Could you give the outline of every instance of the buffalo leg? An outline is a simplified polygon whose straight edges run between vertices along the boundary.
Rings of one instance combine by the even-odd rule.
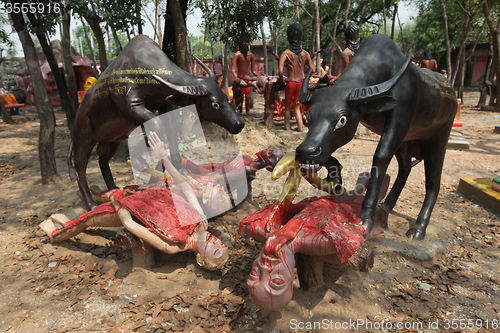
[[[387,116],[384,128],[386,129],[382,135],[374,155],[370,177],[366,195],[359,215],[366,230],[366,235],[370,234],[373,227],[375,213],[377,206],[380,193],[387,169],[391,160],[398,150],[403,141],[404,135],[409,125],[405,126],[400,124],[400,119],[397,119],[393,116]]]
[[[441,174],[444,162],[446,147],[449,135],[449,131],[448,133],[438,133],[439,137],[434,140],[430,139],[425,145],[422,150],[424,155],[424,159],[426,192],[424,201],[416,222],[407,232],[406,236],[417,240],[421,240],[425,238],[427,225],[428,226],[431,214],[434,207],[440,190]]]
[[[112,142],[110,143],[99,143],[98,145],[97,152],[99,156],[99,164],[101,172],[106,184],[108,190],[117,188],[113,178],[112,173],[109,166],[109,162],[116,152],[119,146],[120,142]]]
[[[242,113],[243,105],[243,99],[242,88],[240,84],[236,81],[234,81],[233,84],[233,96],[235,103],[235,109],[238,109],[239,112]]]
[[[413,142],[409,141],[410,142],[403,142],[402,144],[396,153],[396,157],[398,162],[398,174],[394,184],[385,200],[383,204],[389,211],[392,211],[405,185],[411,170],[411,153],[410,149]]]
[[[86,133],[76,133],[75,131],[73,137],[79,140],[74,139],[74,164],[76,172],[78,176],[78,182],[79,190],[83,200],[84,204],[88,210],[91,210],[98,205],[93,201],[92,196],[88,184],[86,170],[88,162],[90,158],[91,153],[95,143],[90,139],[91,135]]]

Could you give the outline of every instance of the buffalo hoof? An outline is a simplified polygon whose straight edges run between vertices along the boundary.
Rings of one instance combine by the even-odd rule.
[[[363,223],[364,228],[365,226],[365,238],[367,238],[370,234],[373,228],[373,224],[374,224],[372,219],[367,218],[363,219],[362,217]]]
[[[407,231],[406,235],[408,238],[412,238],[414,240],[422,240],[425,238],[426,232],[425,234],[425,229],[421,230],[420,230],[416,228],[411,228]]]

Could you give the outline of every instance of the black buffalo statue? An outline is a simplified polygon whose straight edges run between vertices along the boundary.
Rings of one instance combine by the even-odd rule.
[[[360,216],[368,234],[372,230],[378,195],[389,164],[392,158],[396,156],[399,167],[397,178],[383,205],[392,210],[406,182],[412,167],[416,161],[423,160],[425,165],[426,191],[424,202],[415,224],[406,232],[407,238],[424,239],[431,214],[439,192],[441,175],[447,144],[457,108],[457,101],[454,90],[447,79],[439,73],[417,67],[405,56],[388,36],[375,34],[365,40],[334,86],[311,92],[303,85],[300,98],[301,103],[310,106],[308,114],[309,131],[305,139],[296,149],[296,157],[303,168],[315,168],[326,163],[334,151],[352,140],[359,123],[381,136],[373,158],[371,175]],[[417,158],[412,163],[412,157]]]
[[[87,182],[86,169],[92,150],[96,144],[101,172],[108,188],[116,188],[109,164],[119,145],[135,128],[154,117],[153,111],[162,109],[169,102],[178,106],[184,106],[195,104],[200,118],[218,124],[234,134],[238,133],[244,128],[244,123],[229,105],[227,97],[218,86],[214,73],[206,66],[198,60],[210,77],[197,77],[186,72],[175,65],[165,54],[156,43],[147,36],[139,35],[131,40],[119,55],[102,74],[96,84],[87,91],[77,112],[68,157],[71,180],[77,180],[82,197],[88,209],[95,207]],[[71,159],[73,155],[74,167]]]

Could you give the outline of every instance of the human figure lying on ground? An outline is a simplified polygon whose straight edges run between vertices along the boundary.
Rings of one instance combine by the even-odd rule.
[[[260,212],[266,212],[267,217],[281,205],[272,205],[263,208],[242,220],[240,224],[240,231],[265,244],[255,260],[247,284],[252,300],[257,306],[271,310],[280,310],[290,301],[293,295],[293,288],[299,288],[300,284],[295,263],[295,254],[300,253],[324,258],[329,261],[349,267],[347,261],[359,250],[364,239],[363,234],[365,230],[358,215],[364,198],[362,194],[366,188],[370,177],[369,173],[365,172],[359,175],[357,183],[354,189],[337,196],[332,196],[308,198],[296,204],[292,204],[288,211],[278,215],[290,219],[286,221],[269,221],[261,217]],[[389,184],[389,176],[386,176],[379,197],[380,202],[385,195]],[[373,232],[367,237],[372,237],[383,231],[379,229]]]
[[[233,84],[233,93],[236,104],[236,108],[242,113],[243,105],[243,97],[245,101],[245,108],[247,115],[250,110],[250,87],[247,83],[256,79],[258,75],[254,70],[255,64],[255,56],[248,48],[248,44],[242,44],[234,55],[232,60],[231,67],[232,74],[234,79]],[[253,77],[249,75],[251,73]]]
[[[423,54],[423,58],[421,62],[421,66],[422,68],[426,68],[433,71],[437,71],[438,69],[438,67],[436,59],[434,59],[433,60],[431,51],[426,49]]]
[[[281,54],[279,62],[279,78],[280,82],[285,82],[285,119],[284,130],[290,130],[291,106],[293,103],[294,114],[297,124],[297,130],[302,132],[304,127],[298,99],[302,82],[304,78],[304,71],[306,64],[315,72],[315,67],[309,53],[302,49],[302,29],[301,25],[297,23],[292,23],[287,29],[287,36],[290,47]],[[287,69],[288,75],[285,81],[284,73],[285,68]]]

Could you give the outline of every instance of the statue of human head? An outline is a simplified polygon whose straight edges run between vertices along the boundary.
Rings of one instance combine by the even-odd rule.
[[[196,252],[196,260],[199,265],[204,268],[208,270],[213,270],[220,269],[228,259],[228,249],[221,241],[221,240],[205,230],[196,240],[196,247],[192,249]]]
[[[433,59],[432,54],[430,50],[426,49],[427,50],[424,50],[423,56],[424,60],[431,60]]]
[[[297,272],[294,254],[288,245],[284,245],[277,254],[277,256],[271,256],[261,252],[253,264],[251,273],[247,280],[247,284],[251,296],[254,303],[259,307],[270,310],[279,310],[285,307],[289,303],[293,296],[293,288],[300,288]]]
[[[245,42],[241,42],[238,48],[239,50],[244,56],[246,59],[249,49],[249,43]]]
[[[302,39],[303,31],[301,25],[298,23],[293,23],[288,26],[287,31],[287,37],[289,44],[289,49],[296,54],[299,54],[302,50]]]
[[[359,47],[359,41],[360,37],[359,28],[355,23],[350,23],[345,30],[344,33],[347,45],[347,47],[353,51],[354,53]]]

